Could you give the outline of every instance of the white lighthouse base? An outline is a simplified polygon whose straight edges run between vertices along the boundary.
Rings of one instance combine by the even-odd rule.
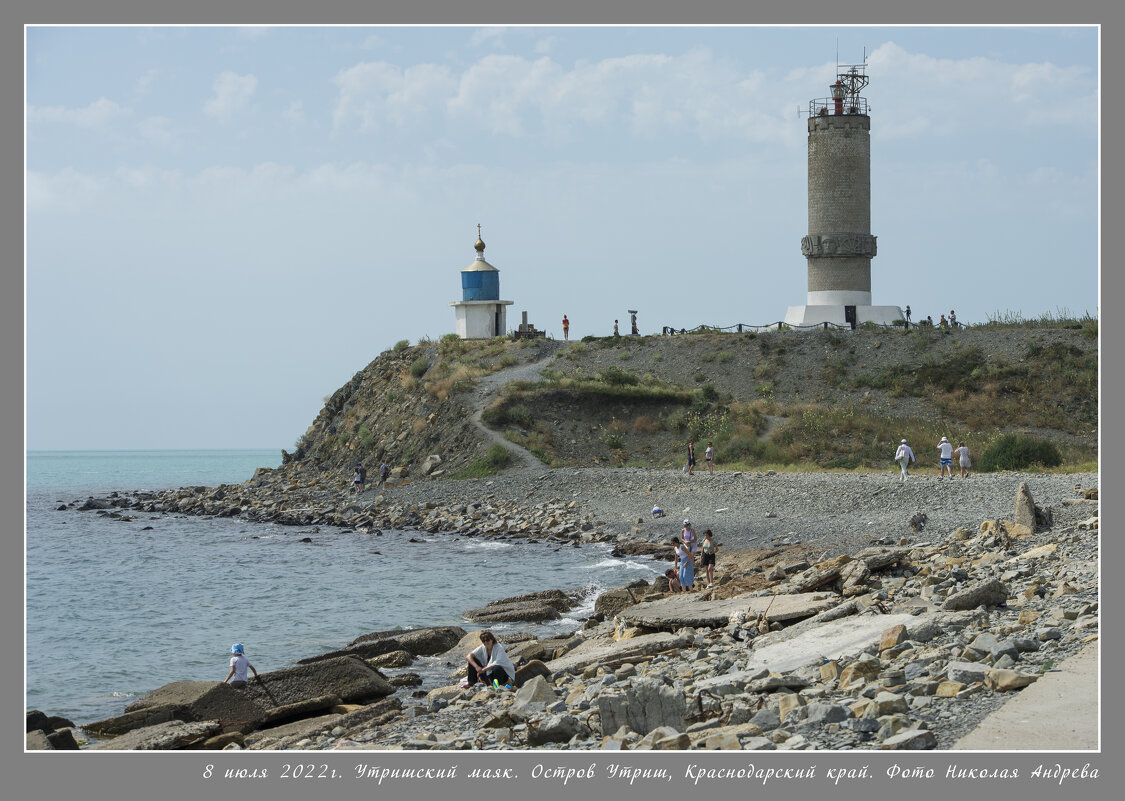
[[[784,319],[784,324],[794,327],[805,327],[818,326],[823,327],[824,322],[840,326],[848,326],[844,305],[801,305],[803,306],[789,306]],[[900,307],[886,306],[857,305],[855,308],[856,324],[861,325],[866,322],[872,322],[881,325],[893,325],[895,320],[904,320],[904,315]]]

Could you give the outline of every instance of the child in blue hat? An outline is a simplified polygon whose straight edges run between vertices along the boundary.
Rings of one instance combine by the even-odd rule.
[[[231,649],[232,656],[230,662],[230,670],[224,682],[229,682],[232,687],[240,689],[247,685],[247,669],[253,672],[255,679],[259,677],[256,670],[252,664],[250,664],[244,654],[244,646],[240,643],[235,643]],[[233,681],[230,680],[234,677]]]

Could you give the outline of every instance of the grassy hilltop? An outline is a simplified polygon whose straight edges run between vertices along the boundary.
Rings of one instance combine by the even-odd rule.
[[[1098,364],[1097,321],[1088,319],[1047,324],[991,324],[958,331],[928,330],[785,331],[593,338],[567,344],[549,340],[462,341],[452,335],[411,347],[404,342],[377,357],[331,396],[285,462],[321,471],[341,471],[358,460],[374,466],[383,460],[414,475],[429,454],[441,455],[443,476],[481,475],[503,467],[506,457],[470,419],[480,407],[482,423],[552,466],[623,465],[676,468],[684,463],[687,439],[696,438],[700,463],[707,440],[714,441],[719,468],[887,469],[899,438],[909,439],[922,463],[936,462],[936,443],[942,435],[968,444],[980,468],[992,457],[1033,447],[1031,459],[1073,470],[1096,469]],[[505,383],[506,376],[532,375],[531,379]]]

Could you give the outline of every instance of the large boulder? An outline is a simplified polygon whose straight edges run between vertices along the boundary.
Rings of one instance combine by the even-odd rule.
[[[539,601],[514,601],[509,603],[501,602],[494,602],[481,608],[465,611],[462,616],[467,620],[477,622],[542,622],[562,618],[559,610],[553,606]]]
[[[1028,484],[1021,481],[1016,494],[1014,508],[1014,521],[1016,524],[1026,526],[1034,531],[1036,523],[1035,506]]]
[[[667,726],[678,732],[683,732],[686,707],[683,692],[654,677],[643,677],[634,681],[632,686],[621,692],[607,691],[598,696],[597,701],[603,732],[615,732],[623,725],[640,734],[646,734],[659,727]]]
[[[996,606],[1005,602],[1008,597],[1008,589],[998,578],[992,578],[968,587],[948,597],[942,607],[947,610],[970,610],[982,605],[987,606]]]
[[[271,705],[267,699],[263,703],[244,690],[238,690],[223,682],[209,681],[181,681],[162,686],[127,706],[123,715],[86,724],[81,727],[91,734],[102,736],[114,736],[138,729],[176,721],[184,722],[217,721],[223,731],[250,731],[262,720]]]
[[[379,673],[361,659],[349,655],[263,674],[261,682],[251,682],[243,691],[254,701],[264,706],[279,706],[301,702],[324,696],[336,696],[344,703],[361,703],[391,695],[395,689]]]
[[[374,632],[363,635],[342,648],[298,660],[298,664],[307,664],[347,656],[356,656],[362,659],[370,659],[403,649],[414,656],[432,656],[440,654],[455,646],[459,640],[465,636],[464,629],[454,626],[440,626],[415,629],[399,629]]]
[[[647,583],[642,591],[640,588],[622,587],[608,591],[598,596],[595,602],[594,610],[595,614],[600,614],[607,618],[612,618],[624,609],[640,602],[648,588]]]

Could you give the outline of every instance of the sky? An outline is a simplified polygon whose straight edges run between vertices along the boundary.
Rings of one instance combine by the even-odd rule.
[[[566,313],[573,338],[607,334],[635,308],[641,333],[704,325],[769,324],[806,299],[808,269],[799,244],[807,232],[807,111],[810,99],[828,96],[838,65],[866,61],[870,78],[872,231],[879,241],[871,272],[873,304],[911,306],[915,318],[950,311],[969,324],[1012,315],[1099,314],[1099,41],[1096,27],[832,27],[31,27],[26,29],[25,175],[26,445],[28,449],[292,448],[332,392],[398,340],[437,339],[454,330],[461,271],[473,261],[478,223],[514,328],[521,316],[558,338]]]

